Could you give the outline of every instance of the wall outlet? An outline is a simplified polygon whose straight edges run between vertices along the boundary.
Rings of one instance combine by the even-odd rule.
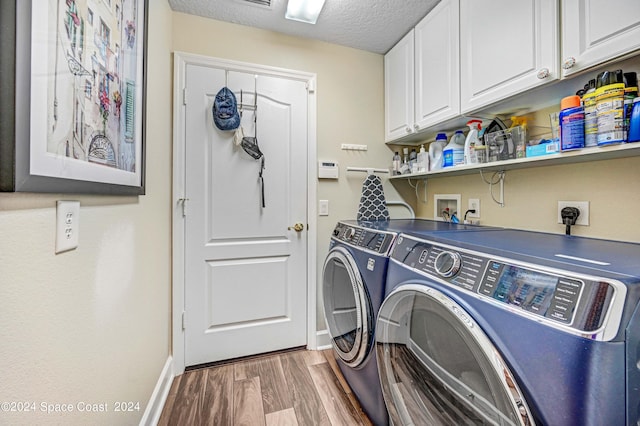
[[[557,224],[563,224],[561,216],[561,210],[565,207],[575,207],[579,209],[580,213],[575,225],[589,226],[589,201],[558,201],[557,218]]]
[[[80,201],[57,201],[56,226],[56,241],[55,252],[56,254],[74,249],[78,247],[79,237],[79,221]]]
[[[467,218],[479,218],[480,216],[480,200],[478,199],[469,199],[468,202],[468,210],[475,210],[475,214],[470,212],[467,214]]]

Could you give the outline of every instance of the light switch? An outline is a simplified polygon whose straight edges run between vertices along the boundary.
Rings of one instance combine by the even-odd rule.
[[[329,214],[329,200],[319,200],[319,216],[328,216]]]
[[[56,226],[56,243],[55,252],[56,254],[74,249],[78,247],[79,237],[79,221],[80,201],[57,201]]]

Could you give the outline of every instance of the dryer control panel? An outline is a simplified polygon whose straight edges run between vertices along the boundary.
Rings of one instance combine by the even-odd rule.
[[[437,281],[501,305],[509,305],[516,312],[535,317],[545,322],[563,325],[584,333],[593,333],[603,327],[603,323],[613,299],[615,288],[612,284],[596,277],[577,276],[569,272],[550,270],[544,266],[530,264],[487,254],[418,239],[401,234],[397,239],[391,254],[391,258],[411,269]]]
[[[397,234],[389,232],[369,229],[342,223],[338,223],[334,229],[332,238],[357,247],[366,249],[377,254],[387,254]]]

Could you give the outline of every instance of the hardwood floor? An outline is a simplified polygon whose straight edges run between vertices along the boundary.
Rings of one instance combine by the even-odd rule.
[[[262,425],[266,426],[305,425],[372,425],[340,372],[331,350],[322,351],[299,350],[263,356],[189,371],[175,378],[158,425]]]

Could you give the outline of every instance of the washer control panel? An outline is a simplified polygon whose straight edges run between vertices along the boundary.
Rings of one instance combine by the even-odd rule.
[[[396,234],[394,233],[369,229],[346,224],[339,222],[334,229],[332,238],[360,248],[363,248],[378,254],[387,254],[394,240]]]
[[[481,298],[509,306],[515,311],[534,316],[556,324],[561,324],[586,333],[593,332],[601,328],[614,295],[614,286],[596,278],[590,279],[557,273],[538,265],[528,264],[473,251],[417,239],[404,235],[399,235],[391,253],[391,258],[407,267],[442,283],[476,295]]]

